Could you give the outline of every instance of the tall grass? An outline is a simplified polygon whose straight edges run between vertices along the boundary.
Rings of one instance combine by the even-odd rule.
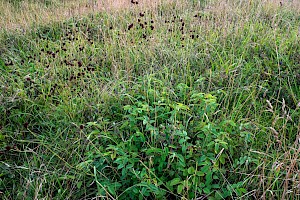
[[[62,1],[54,1],[50,4],[22,1],[17,5],[1,1],[0,7],[14,10],[2,14],[0,40],[0,113],[0,169],[0,194],[2,199],[93,199],[97,198],[116,199],[140,198],[161,199],[195,199],[199,198],[216,199],[299,199],[299,193],[300,78],[299,3],[295,1],[284,2],[276,1],[234,1],[217,0],[213,1],[181,1],[162,3],[147,7],[146,2],[128,3],[127,9],[114,10],[111,3],[104,11],[96,13],[91,10],[72,17],[51,16],[44,18],[43,13],[56,10],[59,16],[61,4],[70,9],[70,5]],[[24,5],[35,6],[34,10],[24,10]],[[18,16],[28,16],[26,24]],[[40,19],[30,17],[39,14]],[[15,9],[23,12],[19,15]]]

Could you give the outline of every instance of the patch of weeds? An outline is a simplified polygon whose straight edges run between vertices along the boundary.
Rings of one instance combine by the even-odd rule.
[[[86,162],[79,164],[92,172],[100,195],[106,195],[120,199],[133,198],[178,198],[183,197],[187,198],[212,197],[218,198],[237,197],[241,196],[246,192],[241,181],[229,183],[224,180],[228,179],[226,174],[230,167],[230,159],[239,159],[239,149],[243,147],[246,137],[251,143],[251,137],[240,130],[236,122],[230,120],[212,121],[217,106],[216,97],[210,94],[203,93],[194,88],[188,86],[184,83],[180,83],[172,88],[165,87],[163,82],[150,76],[139,80],[127,92],[120,95],[119,115],[124,117],[117,121],[115,117],[109,117],[111,113],[106,113],[102,121],[88,123],[89,127],[95,129],[86,136],[91,145],[86,154]]]

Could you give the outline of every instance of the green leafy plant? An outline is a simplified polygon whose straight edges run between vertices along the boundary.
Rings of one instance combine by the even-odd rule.
[[[121,95],[121,105],[124,105],[120,114],[124,117],[119,121],[109,121],[113,124],[117,124],[113,130],[105,131],[99,124],[89,123],[94,127],[98,128],[88,136],[92,143],[98,142],[100,147],[88,151],[88,160],[93,160],[95,177],[100,186],[98,192],[103,195],[107,193],[120,198],[137,197],[141,198],[153,196],[157,198],[172,195],[179,197],[192,198],[203,196],[213,196],[217,198],[225,198],[231,196],[240,196],[247,190],[237,187],[240,192],[234,192],[233,187],[224,181],[225,174],[229,159],[228,154],[232,154],[237,150],[238,142],[245,142],[239,139],[243,136],[239,131],[238,126],[235,122],[228,120],[217,123],[212,120],[217,106],[216,97],[210,94],[201,93],[197,87],[193,88],[181,82],[174,88],[165,87],[161,81],[151,76],[142,79],[125,93]],[[99,139],[90,139],[96,135]]]

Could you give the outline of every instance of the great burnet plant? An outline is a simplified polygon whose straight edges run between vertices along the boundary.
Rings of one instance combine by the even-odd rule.
[[[241,195],[245,192],[240,183],[230,183],[226,181],[229,155],[234,154],[239,142],[245,141],[240,134],[237,124],[230,120],[217,122],[213,120],[217,105],[215,95],[202,93],[196,85],[192,87],[184,83],[173,86],[164,86],[163,82],[151,77],[147,77],[123,92],[118,103],[111,106],[118,113],[107,110],[107,114],[98,122],[92,122],[88,125],[98,128],[87,137],[92,144],[87,154],[87,158],[92,166],[94,177],[98,185],[98,194],[103,195],[122,198],[141,198],[150,197],[155,198],[178,197],[192,198],[206,196],[213,198],[222,198]],[[122,107],[122,109],[115,109],[116,105]]]

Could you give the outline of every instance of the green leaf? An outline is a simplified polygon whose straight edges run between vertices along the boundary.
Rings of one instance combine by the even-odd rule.
[[[215,143],[215,152],[216,154],[219,153],[219,144],[217,143]]]
[[[123,166],[125,165],[121,164],[119,165],[118,165],[117,169],[121,169],[125,167]]]
[[[82,185],[82,183],[84,182],[80,181],[78,182],[77,183],[77,188],[80,189]]]
[[[194,174],[195,170],[194,167],[189,167],[188,170],[189,175],[190,174]]]
[[[230,120],[226,120],[221,123],[220,124],[221,126],[225,126],[223,125],[227,126],[228,124],[232,126],[232,127],[236,127],[236,123],[234,121]]]
[[[81,170],[89,168],[90,164],[94,161],[92,160],[89,160],[82,162],[77,165],[76,168],[77,170]]]
[[[199,185],[200,188],[204,188],[205,187],[205,183],[201,182]]]
[[[179,184],[181,180],[180,178],[174,178],[172,181],[171,179],[170,186],[173,186]]]
[[[197,190],[201,195],[202,193],[202,188],[198,187]]]
[[[97,135],[101,134],[100,133],[100,131],[98,130],[93,130],[87,137],[88,140],[90,140],[92,136]]]
[[[177,186],[177,193],[180,194],[182,193],[184,187],[185,186],[181,184]]]
[[[176,155],[179,159],[179,161],[185,164],[185,160],[183,156],[180,154],[176,154]]]
[[[116,195],[115,188],[115,186],[113,185],[109,185],[107,188],[110,194],[115,195]]]
[[[139,200],[143,200],[144,198],[145,197],[141,194],[139,194]]]
[[[206,179],[206,185],[210,185],[211,184],[213,179],[212,180],[212,175],[213,175],[211,171],[207,173],[205,177]]]
[[[181,138],[178,143],[182,145],[186,140],[185,138]]]
[[[203,191],[205,194],[209,194],[210,192],[210,188],[207,187],[203,189]]]
[[[212,141],[205,146],[209,147],[215,144],[215,141]]]
[[[207,173],[210,171],[210,166],[206,165],[207,166],[203,166],[201,169],[202,172],[206,174]]]
[[[225,156],[221,155],[219,159],[221,163],[221,164],[225,164]]]
[[[76,176],[69,175],[65,175],[57,178],[60,180],[66,180],[73,179],[74,181],[75,177]]]
[[[131,105],[127,105],[123,107],[124,110],[127,111],[125,110],[130,110],[132,106]]]
[[[242,194],[246,193],[248,191],[244,188],[239,188],[238,191]]]
[[[163,150],[159,148],[156,148],[152,147],[150,148],[145,151],[146,155],[155,155],[155,153],[163,154]]]
[[[189,110],[190,108],[188,106],[181,103],[177,103],[176,109],[181,110]]]
[[[205,173],[201,171],[197,171],[196,174],[198,176],[204,176],[205,174]]]
[[[192,93],[191,100],[194,102],[201,102],[201,101],[204,97],[204,93],[194,93],[193,95]]]

